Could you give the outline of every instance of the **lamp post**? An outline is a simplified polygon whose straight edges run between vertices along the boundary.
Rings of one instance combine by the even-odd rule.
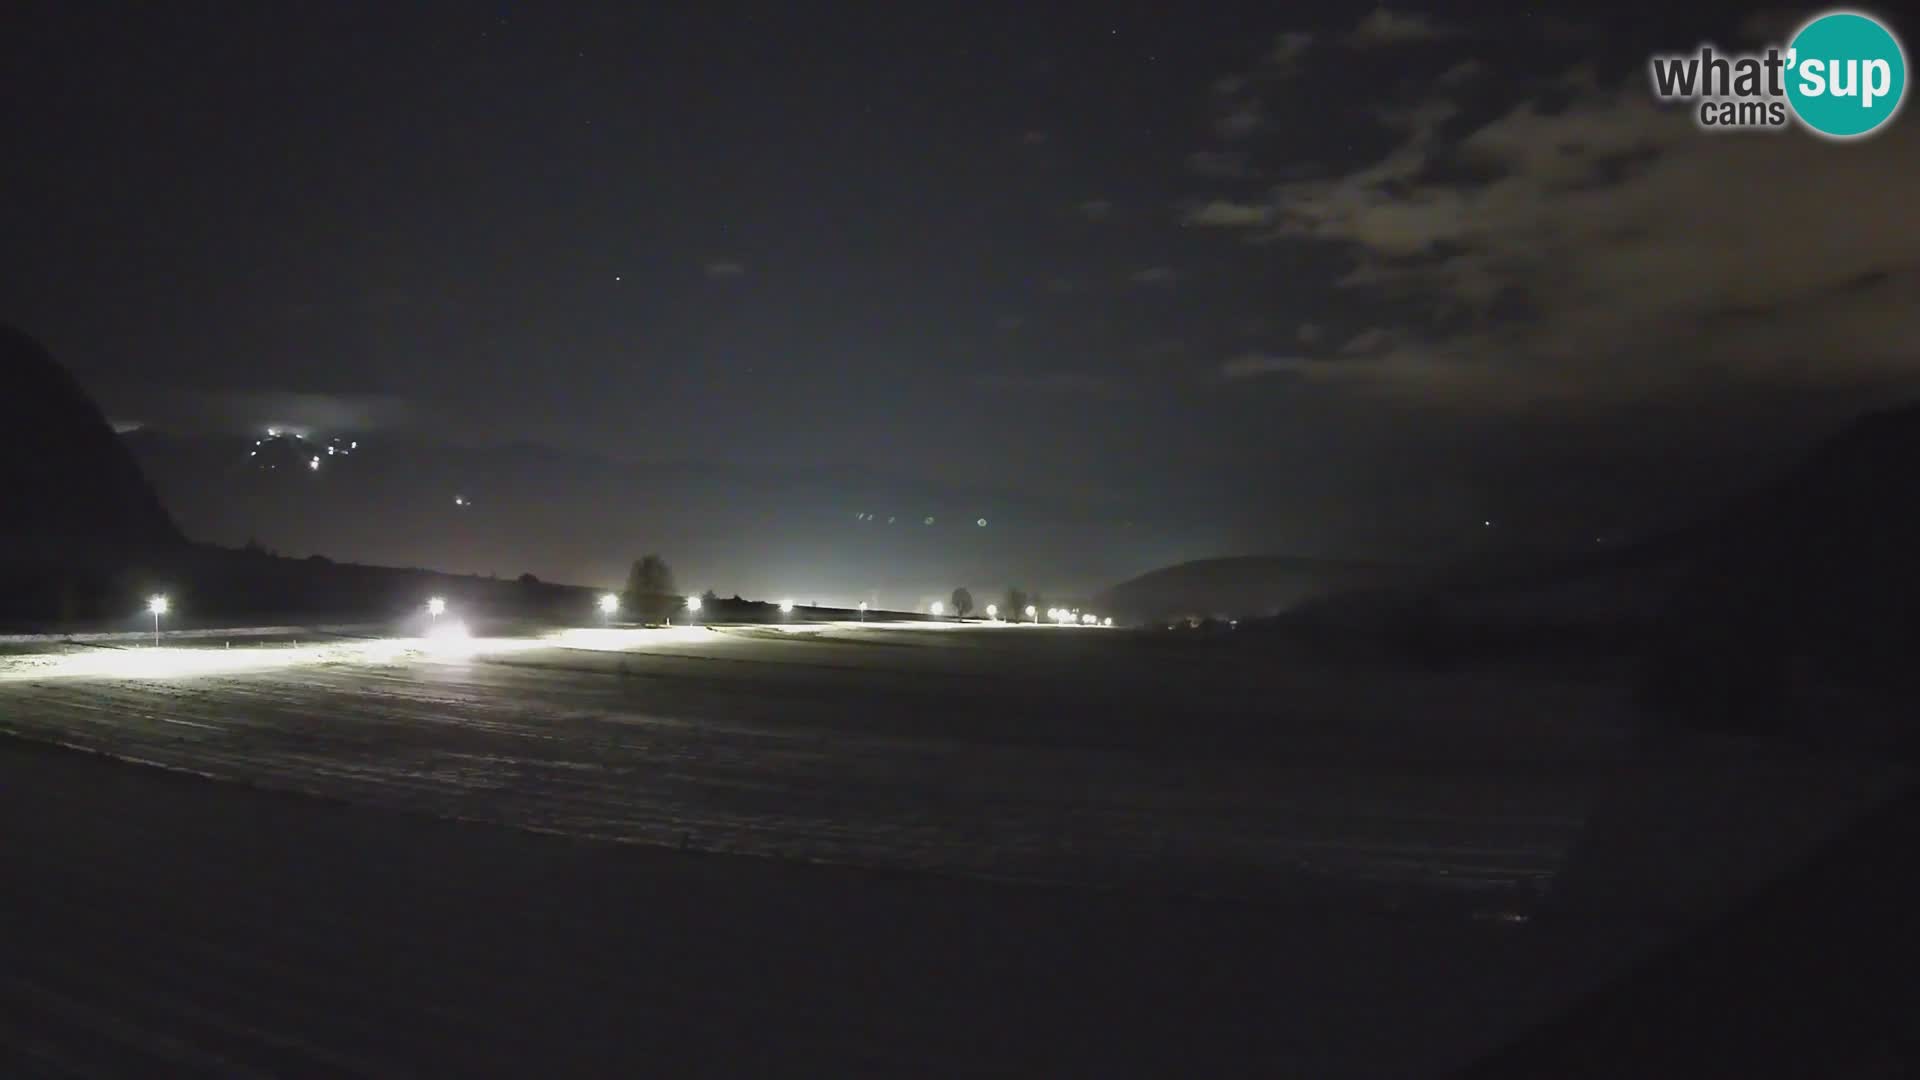
[[[427,610],[430,617],[430,627],[437,630],[437,618],[446,611],[446,601],[441,597],[436,596],[429,599],[427,603]]]
[[[603,625],[610,625],[611,619],[618,611],[620,604],[617,594],[607,593],[602,596],[598,602],[599,609],[603,616]]]
[[[697,618],[702,609],[703,605],[702,599],[698,596],[689,596],[686,600],[686,608],[689,613],[689,617],[690,623],[697,621]]]
[[[149,598],[148,611],[152,614],[154,621],[154,644],[157,649],[160,643],[161,619],[170,609],[169,599],[164,594],[156,594]]]

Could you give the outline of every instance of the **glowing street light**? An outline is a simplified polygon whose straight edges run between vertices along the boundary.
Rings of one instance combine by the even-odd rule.
[[[437,618],[446,612],[446,601],[441,597],[436,596],[429,599],[427,603],[427,610],[433,625],[437,628]]]
[[[697,618],[703,607],[703,600],[698,596],[688,596],[685,603],[686,608],[689,613],[690,621]]]
[[[1105,627],[1113,627],[1113,620],[1110,616],[1103,619],[1102,624]]]
[[[153,615],[154,623],[155,646],[158,647],[160,640],[161,619],[170,609],[169,599],[164,594],[155,594],[149,598],[147,609]]]
[[[598,601],[598,607],[603,616],[603,621],[610,622],[611,618],[618,612],[620,604],[619,597],[613,593],[608,593],[601,596]]]
[[[1082,614],[1081,621],[1083,625],[1094,625],[1096,621],[1096,617],[1092,613]]]
[[[794,606],[794,601],[789,597],[781,600],[779,604],[779,609],[782,614],[790,614]]]
[[[858,603],[858,608],[860,616],[860,620],[864,622],[865,616],[868,610],[868,602],[863,600]]]
[[[998,610],[997,605],[989,603],[985,609],[985,613],[990,620],[997,620]]]
[[[945,605],[939,601],[934,601],[930,606],[930,611],[933,616],[938,617],[943,616]]]
[[[1037,622],[1037,610],[1035,606],[1030,604],[1025,607],[1025,614],[1029,619]]]

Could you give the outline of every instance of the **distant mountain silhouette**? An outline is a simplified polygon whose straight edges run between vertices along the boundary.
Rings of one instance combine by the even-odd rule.
[[[1920,504],[1920,404],[1868,415],[1816,449],[1777,484],[1751,497],[1699,535],[1697,553],[1665,620],[1648,689],[1653,703],[1710,726],[1750,731],[1776,729],[1815,719],[1814,698],[1841,688],[1852,707],[1865,698],[1890,707],[1909,708],[1920,684]]]
[[[39,342],[12,326],[0,324],[0,506],[0,560],[68,563],[176,548],[184,542],[150,485],[97,406]]]
[[[1242,617],[1269,615],[1331,592],[1378,586],[1405,581],[1413,575],[1409,568],[1391,564],[1284,556],[1246,556],[1197,560],[1148,572],[1103,591],[1093,600],[1095,609],[1134,621],[1193,616]]]

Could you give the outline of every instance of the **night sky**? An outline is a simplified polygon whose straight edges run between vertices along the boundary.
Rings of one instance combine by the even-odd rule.
[[[1908,115],[1874,138],[1841,146],[1798,132],[1709,135],[1650,101],[1647,54],[1776,38],[1811,12],[1679,4],[1414,8],[1270,4],[446,5],[324,3],[33,6],[7,17],[0,68],[8,114],[0,219],[0,315],[42,338],[123,425],[166,436],[178,461],[238,460],[268,423],[365,438],[379,476],[279,492],[150,467],[191,533],[228,544],[259,534],[284,550],[590,581],[657,547],[694,587],[913,596],[957,584],[1086,589],[1187,557],[1261,552],[1406,558],[1473,549],[1496,519],[1502,538],[1569,547],[1670,525],[1757,478],[1862,407],[1906,399],[1920,375],[1920,130]]]

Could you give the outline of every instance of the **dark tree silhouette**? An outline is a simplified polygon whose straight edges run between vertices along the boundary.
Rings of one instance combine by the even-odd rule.
[[[1025,608],[1030,602],[1024,590],[1013,587],[1008,587],[1003,604],[1003,616],[1009,621],[1017,621],[1025,617]]]
[[[623,601],[628,608],[646,621],[659,621],[669,618],[681,603],[671,570],[662,558],[656,554],[649,554],[632,564]]]
[[[963,619],[972,612],[974,605],[974,600],[969,590],[964,587],[958,587],[953,590],[951,597],[951,602],[956,614]]]

